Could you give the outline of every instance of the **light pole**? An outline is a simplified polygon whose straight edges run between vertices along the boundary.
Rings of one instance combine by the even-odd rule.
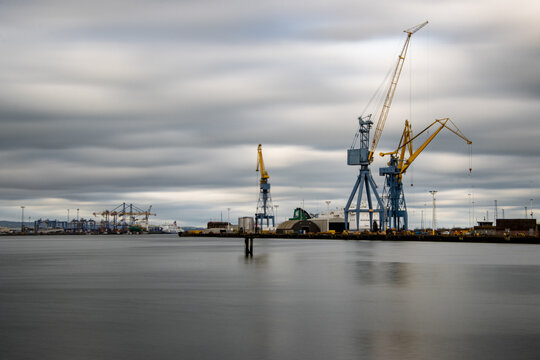
[[[278,224],[278,209],[279,205],[274,205],[275,211],[275,224]]]
[[[432,195],[433,201],[432,220],[432,235],[435,235],[436,221],[436,201],[435,196],[438,191],[434,190],[432,190],[428,192]]]
[[[474,229],[474,225],[476,221],[475,212],[475,206],[474,195],[473,193],[472,204],[472,224]]]
[[[468,221],[468,225],[470,231],[471,229],[471,195],[472,194],[468,193],[469,202]]]
[[[329,215],[329,206],[331,202],[330,200],[326,200],[325,202],[327,205],[327,215]]]
[[[533,219],[533,200],[531,197],[530,202],[530,211],[531,219]]]
[[[230,230],[230,212],[231,208],[227,208],[227,230]]]
[[[21,206],[22,213],[21,218],[21,233],[24,233],[25,232],[24,221],[24,212],[25,206]]]

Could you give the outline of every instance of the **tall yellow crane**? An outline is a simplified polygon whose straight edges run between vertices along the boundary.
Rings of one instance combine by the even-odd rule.
[[[265,168],[262,151],[262,146],[260,143],[257,150],[258,154],[256,171],[260,171],[259,194],[255,216],[255,221],[256,231],[262,231],[265,219],[268,228],[270,225],[270,219],[272,222],[272,227],[275,227],[275,220],[273,210],[273,206],[270,191],[270,184],[268,180],[270,176]]]
[[[347,165],[361,165],[357,180],[352,190],[344,210],[345,218],[345,228],[349,231],[349,215],[353,213],[356,217],[356,228],[359,229],[359,223],[360,213],[369,213],[369,219],[370,229],[374,230],[373,214],[378,211],[381,229],[384,229],[386,215],[382,201],[378,193],[377,188],[373,180],[369,166],[373,161],[373,155],[382,134],[389,112],[403,66],[409,45],[411,36],[426,25],[428,21],[403,31],[407,34],[405,42],[398,59],[392,78],[376,127],[375,133],[370,148],[369,143],[369,136],[372,124],[371,114],[359,117],[359,129],[355,136],[355,140],[347,155]],[[368,204],[368,208],[362,208],[361,203],[364,187]],[[372,201],[372,192],[375,197],[378,205],[378,209],[374,209]],[[351,208],[352,203],[357,193],[358,194],[355,208]],[[359,139],[359,147],[355,148],[356,139]]]
[[[406,204],[403,189],[402,177],[413,162],[425,149],[432,140],[439,134],[442,129],[446,128],[467,142],[470,146],[472,143],[461,131],[449,117],[442,119],[437,119],[416,135],[413,136],[412,128],[409,122],[405,120],[405,126],[397,149],[391,152],[384,153],[380,153],[381,156],[390,155],[390,160],[387,167],[380,168],[379,172],[381,176],[385,176],[385,187],[383,191],[383,195],[389,228],[402,229],[408,230],[408,220]],[[413,148],[413,141],[434,126],[434,132],[415,150]]]

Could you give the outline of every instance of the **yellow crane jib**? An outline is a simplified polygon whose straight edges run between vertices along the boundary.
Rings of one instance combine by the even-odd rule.
[[[413,137],[411,126],[407,120],[405,123],[405,127],[399,145],[395,151],[386,153],[380,153],[381,156],[389,155],[397,159],[397,167],[399,170],[399,176],[401,177],[412,163],[428,145],[437,135],[443,128],[446,128],[467,142],[470,146],[472,143],[461,131],[450,118],[444,118],[442,119],[437,119],[419,133]],[[438,124],[438,126],[435,130],[419,148],[413,151],[413,141],[436,124]],[[405,159],[406,149],[408,149],[409,155],[407,159]]]
[[[373,162],[374,153],[383,131],[397,86],[402,70],[409,44],[411,36],[429,23],[426,20],[425,22],[403,31],[408,34],[398,59],[386,97],[378,120],[368,156],[370,164]]]
[[[260,184],[267,183],[268,178],[269,180],[269,175],[265,168],[264,163],[262,151],[262,146],[260,143],[258,146],[258,156],[257,167],[256,171],[260,171],[261,176],[260,179]]]
[[[380,155],[382,157],[386,155],[389,155],[397,160],[397,168],[402,169],[406,154],[407,152],[410,158],[414,154],[413,147],[413,134],[411,124],[406,119],[404,128],[398,147],[395,151],[385,153],[381,152]],[[390,165],[390,162],[387,164]]]

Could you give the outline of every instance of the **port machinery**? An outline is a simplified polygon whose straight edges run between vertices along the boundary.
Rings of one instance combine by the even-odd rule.
[[[37,234],[49,233],[62,232],[66,231],[69,232],[80,232],[84,233],[89,232],[99,232],[99,227],[94,219],[87,219],[81,218],[83,219],[73,219],[70,221],[66,221],[46,219],[39,219],[34,221],[34,232]]]
[[[373,161],[374,153],[379,141],[386,122],[408,49],[411,36],[429,23],[428,21],[403,31],[407,34],[405,42],[398,59],[379,117],[371,144],[369,148],[369,137],[372,124],[371,114],[359,117],[359,129],[356,133],[353,143],[347,154],[347,164],[353,166],[360,166],[359,173],[344,210],[345,222],[345,228],[349,231],[349,214],[353,212],[356,216],[356,228],[359,229],[360,213],[369,213],[369,220],[370,230],[373,230],[373,215],[376,211],[379,215],[380,229],[383,230],[386,223],[386,213],[384,205],[380,196],[378,195],[377,188],[371,174],[370,165]],[[362,207],[362,199],[364,186],[365,187],[368,208]],[[373,206],[371,191],[376,199],[378,207],[375,210]],[[354,199],[358,192],[355,208],[351,208]]]
[[[437,119],[413,137],[412,125],[406,120],[403,132],[397,149],[391,152],[384,153],[380,153],[381,157],[389,155],[390,159],[385,167],[379,168],[379,174],[385,177],[385,183],[382,196],[384,203],[386,225],[387,229],[408,230],[408,218],[403,186],[402,177],[413,162],[435,137],[445,128],[463,139],[470,146],[472,143],[460,130],[450,118]],[[412,142],[424,133],[429,131],[433,127],[433,133],[414,151]],[[469,172],[472,170],[469,166]],[[471,156],[470,150],[468,155]]]
[[[105,210],[98,213],[94,212],[93,215],[102,217],[101,225],[107,230],[126,232],[135,227],[142,227],[143,230],[148,230],[149,216],[156,216],[156,214],[151,212],[152,205],[146,210],[141,209],[132,204],[123,203],[111,210]]]
[[[258,148],[257,166],[256,171],[260,172],[259,189],[259,194],[255,216],[255,231],[257,232],[262,231],[265,219],[266,221],[266,226],[270,228],[270,220],[273,228],[275,225],[275,221],[271,196],[270,191],[269,175],[267,170],[265,169],[262,151],[262,145],[259,143]]]

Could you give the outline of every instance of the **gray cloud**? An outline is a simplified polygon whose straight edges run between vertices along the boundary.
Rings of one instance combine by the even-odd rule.
[[[326,198],[336,206],[344,206],[358,170],[346,165],[346,151],[358,126],[356,120],[395,59],[404,39],[401,30],[426,20],[417,16],[420,7],[431,24],[415,35],[379,149],[392,150],[400,137],[404,119],[411,119],[416,132],[437,118],[451,117],[473,142],[473,178],[462,180],[468,168],[467,146],[451,133],[440,134],[416,162],[411,173],[417,184],[410,190],[410,206],[421,207],[428,188],[437,187],[442,194],[458,191],[465,200],[473,187],[478,203],[490,204],[497,188],[506,198],[499,201],[519,205],[537,193],[538,115],[540,34],[536,28],[535,3],[524,0],[510,10],[504,2],[455,3],[417,1],[405,4],[389,0],[368,5],[355,2],[302,1],[293,3],[234,1],[154,1],[77,2],[52,0],[0,4],[0,43],[4,49],[0,64],[0,200],[0,217],[18,219],[18,206],[24,203],[34,217],[52,217],[77,206],[89,213],[125,201],[153,205],[161,219],[200,225],[229,206],[236,217],[253,212],[257,195],[255,165],[256,145],[262,143],[271,176],[273,195],[284,217],[303,201],[306,206],[324,210]],[[458,215],[468,209],[455,205],[447,223],[463,223]],[[377,168],[384,165],[384,159],[375,159],[373,173],[382,190]]]

